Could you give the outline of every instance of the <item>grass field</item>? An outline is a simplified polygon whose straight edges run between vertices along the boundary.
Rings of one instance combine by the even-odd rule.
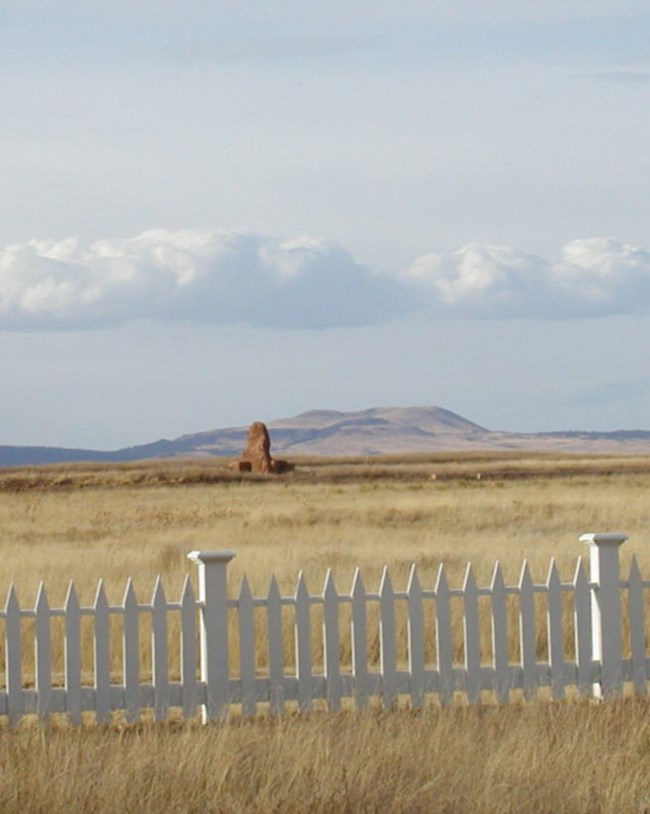
[[[517,580],[523,558],[528,558],[536,582],[545,580],[550,558],[556,558],[563,580],[572,578],[577,556],[586,553],[577,539],[582,532],[625,531],[631,538],[620,550],[625,569],[634,553],[645,576],[650,575],[650,458],[510,455],[414,456],[408,459],[301,461],[295,473],[274,480],[235,476],[211,462],[8,470],[0,473],[0,596],[14,581],[23,605],[29,605],[42,578],[52,605],[62,605],[69,579],[74,578],[82,602],[91,603],[99,576],[105,579],[110,601],[120,602],[127,577],[132,576],[140,599],[147,599],[160,572],[168,598],[177,598],[184,576],[194,569],[184,556],[192,549],[233,549],[237,555],[229,569],[233,591],[245,572],[256,594],[265,592],[272,571],[286,594],[293,591],[298,572],[303,569],[312,592],[319,589],[330,566],[340,590],[347,590],[355,567],[361,566],[367,589],[375,589],[383,564],[389,565],[395,587],[403,588],[411,562],[418,563],[422,584],[433,584],[440,561],[447,563],[451,584],[458,584],[470,559],[481,582],[488,582],[496,558],[502,562],[508,582]],[[577,701],[516,704],[509,707],[431,709],[417,715],[409,710],[249,721],[202,727],[193,722],[182,724],[70,728],[62,724],[3,733],[0,742],[0,810],[28,812],[90,811],[259,812],[603,812],[650,811],[650,709],[644,699],[598,704]]]

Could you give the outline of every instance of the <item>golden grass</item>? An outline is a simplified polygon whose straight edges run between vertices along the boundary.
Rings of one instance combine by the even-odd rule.
[[[616,814],[648,811],[650,799],[650,709],[646,700],[602,703],[575,702],[429,710],[419,714],[403,711],[376,712],[263,719],[202,727],[193,724],[141,725],[133,727],[45,728],[24,727],[22,731],[0,737],[0,809],[5,814],[113,813],[256,814],[309,812],[313,814],[437,814],[499,814]]]
[[[300,470],[283,478],[265,479],[238,476],[213,483],[188,483],[197,471],[210,478],[209,464],[145,464],[104,467],[84,465],[0,473],[0,590],[14,580],[21,592],[34,592],[39,579],[45,578],[50,590],[62,598],[69,578],[74,576],[89,599],[99,576],[105,577],[110,591],[120,596],[127,576],[135,575],[137,587],[149,592],[156,574],[161,572],[171,586],[179,585],[188,567],[184,554],[194,548],[232,548],[238,553],[230,569],[235,582],[244,571],[258,591],[264,589],[271,570],[276,573],[284,589],[290,591],[301,568],[314,586],[321,584],[327,567],[334,568],[341,588],[348,583],[355,565],[361,565],[371,585],[385,562],[405,573],[410,562],[418,562],[431,573],[443,559],[458,577],[471,559],[483,579],[488,579],[495,559],[501,559],[509,579],[516,579],[523,556],[528,558],[539,579],[544,578],[550,557],[556,557],[564,577],[570,578],[576,555],[584,552],[576,540],[583,531],[624,530],[632,537],[621,553],[628,562],[632,552],[650,565],[647,496],[650,483],[650,458],[590,459],[510,456],[510,474],[518,467],[526,471],[527,478],[487,478],[501,466],[496,459],[479,458],[485,478],[460,478],[430,480],[433,468],[440,476],[441,466],[468,466],[467,457],[457,456],[461,463],[410,463],[405,466],[427,467],[417,475],[399,476],[400,462],[391,463],[394,477],[375,477],[377,464],[354,463],[355,477],[332,482],[329,466],[315,467],[309,478]],[[568,463],[578,471],[558,477]],[[215,479],[224,470],[212,464]]]
[[[440,480],[477,479],[518,479],[543,475],[548,478],[569,476],[577,474],[594,476],[627,473],[650,474],[650,456],[641,454],[634,455],[559,453],[541,453],[514,451],[459,451],[461,452],[337,458],[298,456],[291,459],[297,469],[290,475],[292,482],[329,483],[384,480],[415,481],[429,480],[433,474]],[[0,492],[39,491],[55,491],[71,489],[192,485],[246,482],[268,483],[264,477],[229,470],[227,458],[207,457],[194,459],[166,459],[115,464],[87,463],[58,464],[36,467],[0,468]]]
[[[271,571],[277,575],[283,593],[293,593],[298,572],[304,570],[311,592],[319,591],[331,566],[340,592],[348,591],[355,566],[361,566],[367,590],[376,590],[383,564],[389,565],[395,589],[404,589],[411,562],[417,562],[423,586],[432,587],[440,561],[448,564],[450,584],[460,585],[467,560],[472,560],[480,583],[489,582],[495,559],[502,561],[508,583],[516,582],[524,556],[529,560],[535,581],[545,580],[550,558],[555,557],[563,580],[571,580],[577,556],[586,553],[577,536],[589,531],[625,531],[631,538],[620,550],[625,569],[635,553],[645,576],[650,574],[649,459],[466,455],[374,461],[307,461],[289,477],[264,479],[228,475],[208,463],[61,467],[0,472],[0,601],[13,580],[23,607],[32,603],[39,580],[45,580],[51,605],[62,606],[69,578],[74,578],[82,603],[91,605],[99,576],[104,578],[111,603],[120,603],[127,578],[132,575],[140,602],[149,600],[157,573],[162,575],[168,599],[177,599],[185,574],[194,572],[185,555],[190,549],[233,549],[238,554],[229,567],[231,592],[246,572],[256,594],[265,593]],[[476,812],[650,812],[650,710],[644,700],[594,704],[583,702],[513,704],[508,707],[430,709],[418,715],[404,710],[264,719],[200,728],[196,723],[106,727],[24,726],[0,737],[0,812],[162,812]],[[120,671],[119,626],[116,622],[112,669]],[[85,670],[92,666],[91,629],[85,633]],[[542,601],[538,650],[545,647]],[[258,666],[265,664],[261,618]],[[313,625],[318,660],[319,618],[315,610]],[[293,644],[288,634],[284,658],[291,665]],[[147,661],[146,625],[143,620],[143,659]],[[484,651],[489,658],[489,632],[486,628]],[[62,633],[52,621],[55,644]],[[513,624],[511,648],[518,647]],[[343,659],[349,645],[342,636]],[[403,613],[397,624],[403,638]]]
[[[341,483],[289,476],[275,479],[244,478],[209,484],[185,485],[186,464],[179,464],[175,476],[178,485],[149,483],[163,470],[163,464],[111,467],[66,467],[66,478],[94,477],[95,485],[61,487],[61,468],[46,468],[23,475],[40,479],[40,488],[0,492],[0,601],[13,580],[22,605],[32,604],[39,581],[44,579],[51,605],[62,606],[70,577],[74,578],[82,604],[92,604],[98,578],[103,577],[111,604],[121,602],[127,577],[132,576],[139,601],[149,601],[157,573],[162,575],[168,599],[178,599],[185,574],[195,572],[185,555],[190,549],[232,549],[238,554],[229,567],[231,591],[236,592],[244,572],[257,596],[265,594],[271,572],[276,574],[283,594],[293,593],[299,570],[304,571],[311,592],[321,591],[327,569],[332,567],[338,591],[348,592],[356,565],[361,567],[367,591],[377,589],[383,565],[388,564],[395,589],[405,589],[410,564],[417,562],[423,587],[433,587],[440,562],[445,563],[451,585],[461,585],[467,561],[471,560],[480,584],[489,582],[496,558],[501,561],[508,583],[517,582],[523,558],[528,559],[535,581],[545,581],[551,557],[556,559],[563,581],[572,579],[577,556],[587,553],[577,539],[582,532],[622,530],[632,538],[621,550],[625,568],[635,552],[645,574],[650,573],[650,530],[647,524],[650,475],[637,471],[645,459],[625,460],[615,474],[597,473],[602,463],[612,472],[612,459],[584,460],[579,474],[557,477],[566,459],[511,457],[511,466],[529,467],[527,479],[432,480],[429,475],[417,479],[361,477],[377,465],[356,462],[357,476]],[[257,613],[257,657],[260,668],[266,665],[264,619]],[[312,614],[315,663],[322,658],[319,607]],[[120,619],[114,619],[113,671],[121,670]],[[87,618],[83,627],[87,670],[92,666],[92,626]],[[462,625],[459,607],[454,616],[454,641],[458,660],[462,655]],[[371,658],[378,659],[378,624],[371,608],[370,619]],[[546,646],[543,597],[538,600],[540,656]],[[482,635],[484,659],[490,658],[490,627],[486,617]],[[142,657],[146,669],[150,656],[145,619],[142,623]],[[289,627],[285,639],[285,663],[293,664],[293,637]],[[432,616],[426,644],[431,661],[436,657]],[[349,630],[342,629],[342,658],[349,658]],[[175,625],[170,626],[170,645],[174,660],[178,651]],[[511,657],[517,658],[518,637],[512,624]],[[404,640],[405,614],[397,617],[399,641]],[[63,627],[55,619],[52,632],[61,640]],[[29,654],[30,623],[25,621],[25,645]],[[484,468],[494,470],[495,461],[479,457]],[[64,668],[60,657],[54,666],[58,674]],[[233,635],[233,662],[237,663],[236,641]],[[566,606],[567,630],[571,608]]]

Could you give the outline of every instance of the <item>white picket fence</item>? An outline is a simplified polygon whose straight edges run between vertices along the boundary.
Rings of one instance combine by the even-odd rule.
[[[129,579],[122,605],[109,605],[101,581],[92,607],[81,607],[72,583],[63,608],[51,608],[42,584],[34,608],[22,609],[11,586],[0,622],[4,627],[4,685],[0,690],[0,713],[16,725],[24,715],[66,713],[75,724],[89,711],[99,723],[110,720],[116,711],[128,721],[137,721],[145,711],[157,720],[167,719],[173,710],[190,719],[200,710],[203,720],[227,717],[234,707],[251,716],[263,706],[278,715],[289,705],[308,711],[318,699],[336,711],[347,698],[359,709],[374,700],[386,706],[406,697],[415,708],[434,698],[444,705],[457,694],[471,704],[488,697],[507,703],[515,694],[530,700],[545,686],[554,698],[562,698],[569,686],[581,695],[619,695],[628,681],[637,693],[646,694],[650,670],[646,649],[644,594],[650,583],[642,579],[634,558],[626,581],[619,577],[619,548],[627,536],[611,533],[582,535],[590,550],[589,575],[579,558],[572,581],[564,584],[552,562],[545,584],[534,584],[525,562],[517,585],[506,585],[498,563],[489,586],[478,587],[470,565],[461,588],[449,588],[445,567],[441,565],[433,588],[422,588],[414,565],[405,591],[395,591],[385,568],[378,592],[367,592],[358,570],[349,593],[337,593],[332,573],[328,573],[322,593],[311,595],[301,574],[294,594],[283,597],[273,576],[266,597],[253,597],[244,576],[236,599],[228,596],[227,565],[235,553],[227,551],[192,552],[189,557],[198,567],[199,595],[197,600],[187,577],[179,601],[169,602],[158,579],[150,603],[139,603]],[[64,668],[62,677],[53,676],[53,619],[63,617]],[[91,617],[93,644],[92,674],[82,668],[81,627],[84,617]],[[546,659],[537,659],[539,622],[535,609],[536,595],[545,595]],[[111,620],[120,617],[121,665],[119,677],[111,671]],[[322,663],[315,667],[312,613],[315,605],[322,619]],[[452,604],[462,607],[462,658],[458,660],[452,628]],[[177,614],[177,668],[172,676],[169,658],[170,614]],[[151,637],[150,666],[144,675],[139,637],[144,619]],[[480,631],[486,613],[491,630],[491,654],[488,664],[482,656]],[[378,622],[378,660],[369,655],[369,611]],[[517,658],[512,662],[509,640],[514,602],[519,642]],[[341,659],[341,624],[349,625],[350,657]],[[398,641],[395,609],[406,615],[406,642]],[[287,624],[291,625],[293,657],[285,664]],[[34,646],[33,676],[26,674],[24,655]],[[265,659],[256,658],[256,635],[264,637]],[[425,631],[432,627],[436,658],[431,659]],[[566,641],[566,606],[571,607],[571,646]],[[31,619],[30,640],[26,646],[23,619]],[[629,639],[622,641],[623,604]],[[262,633],[254,620],[259,607],[263,616]],[[230,663],[231,644],[237,652],[236,671]]]

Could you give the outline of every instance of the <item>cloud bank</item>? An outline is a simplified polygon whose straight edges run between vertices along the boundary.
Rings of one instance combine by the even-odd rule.
[[[605,316],[617,314],[650,314],[650,252],[611,238],[575,239],[563,247],[558,261],[551,261],[502,245],[469,245],[449,255],[429,254],[418,258],[400,277],[404,282],[420,289],[422,295],[429,294],[431,307],[460,316],[482,318],[531,318],[562,319]]]
[[[399,309],[399,288],[395,282],[375,277],[368,269],[356,262],[347,251],[323,240],[307,237],[282,242],[251,233],[185,229],[176,231],[152,229],[128,240],[101,240],[84,248],[76,237],[59,242],[33,240],[23,244],[12,244],[0,251],[0,329],[21,330],[100,327],[119,324],[135,319],[188,320],[221,323],[244,322],[282,328],[319,328],[353,326],[381,321]]]
[[[554,262],[504,245],[471,245],[446,255],[428,254],[417,258],[408,268],[391,275],[380,275],[356,261],[347,250],[321,239],[305,237],[284,241],[253,233],[187,229],[179,230],[152,229],[129,239],[106,239],[84,246],[78,238],[57,241],[33,240],[0,248],[0,330],[33,330],[88,329],[122,324],[135,319],[184,320],[223,323],[242,322],[279,328],[333,328],[374,324],[411,311],[424,310],[436,318],[451,317],[491,319],[522,318],[560,319],[650,313],[650,252],[608,237],[575,240],[565,245]]]

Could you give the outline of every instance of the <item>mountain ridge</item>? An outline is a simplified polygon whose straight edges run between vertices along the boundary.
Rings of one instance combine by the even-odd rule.
[[[444,408],[433,406],[411,407],[376,407],[356,411],[310,410],[293,417],[266,421],[272,444],[272,454],[285,456],[320,455],[324,456],[396,454],[470,450],[526,450],[580,452],[614,452],[633,453],[650,452],[650,430],[616,430],[611,432],[565,431],[522,434],[490,430]],[[238,426],[181,435],[175,439],[164,439],[112,451],[36,446],[0,446],[0,466],[5,467],[74,462],[123,462],[156,458],[219,457],[239,457],[245,444],[247,426]]]

